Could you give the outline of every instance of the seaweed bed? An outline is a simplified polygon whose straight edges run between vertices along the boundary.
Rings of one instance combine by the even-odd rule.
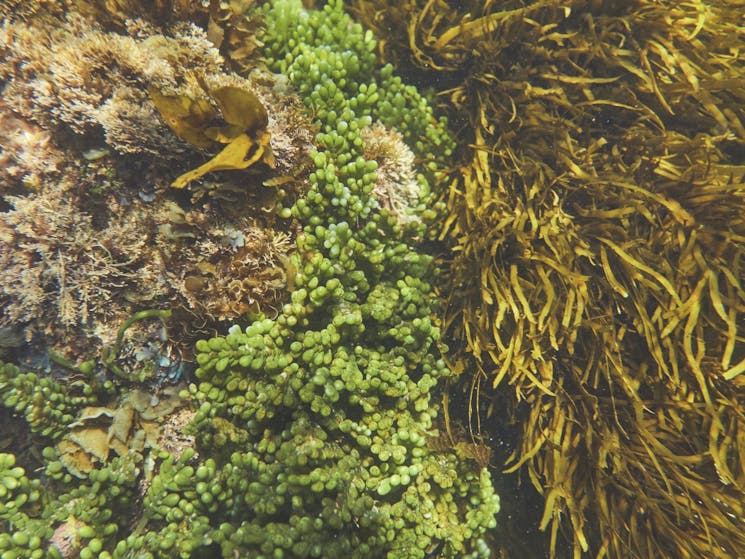
[[[741,1],[479,0],[228,1],[65,0],[58,2],[2,0],[0,6],[0,422],[0,556],[5,557],[422,557],[745,557],[745,345],[745,293],[741,263],[745,238],[745,6]]]

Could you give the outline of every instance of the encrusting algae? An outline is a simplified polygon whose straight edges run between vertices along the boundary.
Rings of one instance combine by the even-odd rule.
[[[561,525],[572,524],[575,557],[735,557],[745,556],[745,458],[745,378],[743,252],[745,237],[745,82],[740,54],[745,46],[743,2],[595,1],[472,2],[359,0],[352,3],[357,16],[379,34],[382,56],[438,88],[440,102],[452,115],[463,153],[442,196],[448,207],[439,226],[451,249],[444,264],[450,279],[441,292],[448,303],[448,332],[469,349],[460,362],[466,386],[484,400],[490,388],[519,402],[515,418],[521,432],[519,448],[507,462],[508,471],[523,470],[546,498],[541,528],[549,528],[555,550]]]

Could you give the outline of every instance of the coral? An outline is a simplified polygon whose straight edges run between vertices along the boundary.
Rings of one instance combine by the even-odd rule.
[[[561,524],[571,523],[575,557],[585,552],[613,557],[732,557],[745,555],[741,506],[745,491],[742,439],[745,428],[743,409],[743,272],[745,103],[730,84],[741,83],[742,66],[733,54],[744,47],[740,2],[692,5],[666,1],[573,1],[558,9],[555,2],[445,2],[360,0],[354,4],[361,18],[379,31],[388,56],[439,89],[440,98],[464,124],[458,142],[466,147],[441,198],[449,204],[438,228],[450,244],[449,281],[444,289],[453,336],[469,349],[462,362],[476,372],[466,382],[491,384],[517,406],[520,421],[519,448],[508,460],[511,471],[524,467],[546,500],[541,523],[555,547]]]

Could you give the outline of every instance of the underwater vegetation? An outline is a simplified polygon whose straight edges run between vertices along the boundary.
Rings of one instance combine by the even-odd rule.
[[[203,29],[185,20],[158,27],[151,12],[148,19],[129,18],[128,28],[98,14],[95,22],[70,7],[63,13],[40,11],[31,18],[5,19],[0,27],[0,79],[3,90],[0,136],[0,240],[0,280],[2,284],[0,323],[38,346],[55,345],[73,359],[86,359],[96,346],[111,343],[119,323],[138,309],[166,305],[173,308],[177,321],[172,334],[191,345],[201,332],[212,331],[216,322],[238,318],[247,312],[274,312],[287,281],[286,262],[292,248],[293,224],[272,211],[281,198],[289,205],[307,187],[301,178],[308,175],[314,130],[301,104],[282,77],[257,70],[246,78],[231,72]],[[211,173],[186,193],[168,192],[170,183],[219,152],[222,142],[208,137],[195,145],[172,131],[153,100],[153,95],[190,101],[201,107],[213,136],[229,142],[247,134],[252,143],[266,144],[271,137],[271,150],[261,146],[260,161],[245,173]],[[264,113],[261,122],[227,123],[249,98]]]
[[[436,88],[442,106],[450,112],[462,153],[441,196],[448,206],[439,228],[451,251],[444,258],[449,281],[440,291],[449,304],[446,332],[469,348],[458,362],[473,397],[473,431],[491,396],[511,393],[521,444],[506,465],[508,471],[523,471],[546,498],[541,526],[549,531],[555,548],[561,527],[572,533],[575,557],[739,557],[745,555],[745,438],[745,305],[743,254],[745,247],[745,84],[741,54],[745,40],[742,2],[594,1],[469,2],[356,0],[353,12],[380,37],[380,56]]]
[[[49,370],[31,370],[10,361],[16,352],[8,351],[0,369],[0,402],[26,420],[31,431],[48,437],[42,451],[15,454],[12,447],[0,453],[0,557],[100,559],[202,557],[387,557],[391,559],[491,557],[485,537],[496,524],[500,503],[484,460],[467,443],[448,444],[439,402],[440,388],[454,373],[443,360],[434,259],[419,248],[435,216],[431,188],[444,177],[440,166],[455,150],[444,119],[436,119],[427,100],[375,57],[375,39],[347,16],[337,0],[320,10],[306,10],[299,0],[278,0],[255,10],[248,19],[263,22],[259,38],[270,70],[287,76],[284,82],[263,69],[247,78],[225,74],[222,65],[192,80],[185,74],[169,87],[139,79],[137,71],[123,71],[149,115],[144,130],[156,129],[184,151],[170,166],[151,172],[156,187],[139,197],[134,180],[108,186],[106,201],[124,199],[158,224],[156,247],[165,253],[170,242],[187,255],[199,254],[217,226],[226,234],[221,247],[237,257],[262,245],[247,230],[230,224],[253,218],[258,232],[286,231],[283,259],[285,297],[275,309],[243,307],[225,285],[232,326],[222,335],[196,333],[196,371],[179,395],[167,381],[157,382],[136,363],[153,363],[178,377],[178,361],[164,351],[168,338],[132,346],[129,340],[173,328],[179,309],[154,306],[169,297],[133,301],[96,353],[94,346],[52,354]],[[128,2],[115,3],[110,23],[99,13],[109,2],[91,2],[92,9],[111,30],[93,29],[83,9],[57,29],[72,42],[89,32],[111,46],[121,40],[138,50],[143,36],[162,44],[163,57],[151,59],[156,66],[188,54],[188,42],[150,33],[155,21]],[[40,12],[4,22],[3,83],[8,92],[27,90],[51,74],[17,75],[7,68],[34,69],[12,57],[30,55],[6,43],[31,39],[34,24],[45,25],[50,14]],[[254,143],[234,161],[256,161],[212,178],[212,172],[170,187],[172,180],[198,160],[192,150],[229,148],[244,135]],[[85,138],[107,128],[95,118],[100,97],[83,106],[89,120],[50,115],[39,107],[21,107],[15,117],[46,130],[62,129]],[[39,173],[37,190],[24,191],[23,174],[14,170],[4,213],[16,216],[22,201],[35,200],[44,209],[44,194],[57,183],[74,192],[72,178]],[[183,279],[195,307],[214,288],[219,265],[209,258]],[[245,216],[246,199],[238,194],[255,186],[287,190]],[[241,264],[220,267],[224,276],[238,282],[264,281],[261,271]],[[290,98],[300,98],[313,121],[312,152],[305,151],[307,127],[284,133],[301,121]],[[9,237],[5,252],[26,254],[30,269],[46,261]],[[23,146],[11,142],[10,160],[22,167]],[[186,146],[196,130],[215,143]],[[128,8],[145,19],[118,23]],[[204,39],[196,24],[187,24],[189,36]],[[173,250],[158,263],[176,263],[177,251]],[[256,110],[256,119],[245,120],[245,104]],[[127,26],[139,28],[132,38],[122,34]],[[258,161],[272,153],[276,167]],[[124,155],[105,133],[108,148]],[[73,156],[65,153],[62,174]],[[117,82],[115,71],[103,91]],[[95,227],[102,214],[90,212]],[[44,46],[59,56],[64,49]]]
[[[197,147],[209,148],[215,143],[227,144],[220,152],[207,162],[177,178],[170,186],[182,189],[191,182],[213,171],[246,169],[258,161],[263,161],[271,167],[276,167],[270,144],[270,134],[268,130],[268,115],[264,106],[256,95],[248,89],[234,86],[225,86],[210,90],[207,85],[205,92],[209,98],[192,98],[186,95],[165,95],[153,88],[149,89],[151,98],[162,117],[179,137]],[[218,105],[224,124],[220,125],[214,124],[218,115],[212,104]]]

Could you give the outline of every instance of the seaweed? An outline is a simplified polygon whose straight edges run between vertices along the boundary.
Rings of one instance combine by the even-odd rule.
[[[208,148],[217,143],[227,144],[218,154],[202,165],[178,177],[170,186],[182,189],[190,182],[212,171],[246,169],[260,160],[272,167],[276,164],[269,144],[268,117],[265,107],[253,92],[239,87],[226,86],[211,90],[203,83],[211,99],[219,108],[224,123],[215,123],[218,113],[206,98],[192,98],[186,95],[165,95],[153,88],[149,89],[150,96],[164,120],[177,136],[198,148]]]
[[[506,463],[507,471],[523,470],[546,499],[541,528],[548,529],[555,554],[561,524],[570,521],[576,557],[585,552],[612,557],[729,557],[745,555],[745,536],[742,531],[745,467],[742,452],[745,429],[743,245],[745,238],[745,110],[742,68],[736,54],[745,41],[740,2],[703,3],[662,1],[482,2],[409,1],[394,5],[378,0],[357,0],[352,6],[363,23],[376,29],[385,59],[412,69],[425,83],[437,85],[440,103],[459,125],[460,158],[440,192],[447,209],[440,219],[447,284],[442,288],[449,334],[468,351],[455,358],[474,397],[509,392],[517,405],[521,434],[518,448]]]

